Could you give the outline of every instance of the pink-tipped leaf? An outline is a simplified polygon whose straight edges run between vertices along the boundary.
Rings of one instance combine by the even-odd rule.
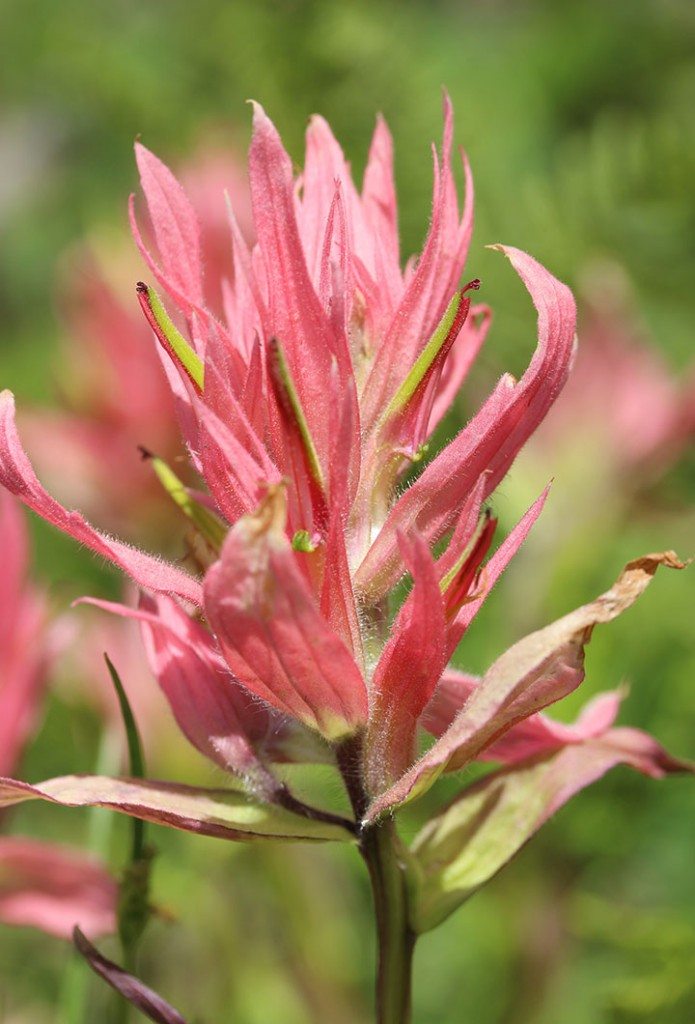
[[[668,773],[695,770],[695,765],[673,758],[650,736],[638,730],[617,728],[604,731],[592,738],[566,746],[554,752],[522,761],[513,768],[494,773],[466,790],[426,825],[413,842],[409,864],[414,878],[411,925],[416,932],[424,932],[438,925],[500,870],[525,844],[545,822],[573,796],[617,765],[624,764],[657,779]]]
[[[367,814],[367,820],[374,820],[390,809],[424,792],[444,770],[455,771],[477,758],[515,724],[567,695],[582,682],[584,649],[596,624],[612,621],[632,604],[646,588],[660,565],[672,568],[683,568],[683,564],[672,551],[643,556],[627,565],[612,588],[596,599],[516,643],[493,664],[462,710],[447,730],[428,752],[387,791],[374,800]]]

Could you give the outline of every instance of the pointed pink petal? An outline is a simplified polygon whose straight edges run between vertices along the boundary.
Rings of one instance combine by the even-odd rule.
[[[374,359],[363,393],[362,404],[365,426],[370,429],[378,420],[379,416],[397,390],[404,375],[413,364],[444,311],[439,309],[439,316],[430,312],[430,306],[438,262],[442,231],[441,175],[438,158],[434,153],[434,180],[431,225],[424,247]]]
[[[483,760],[498,761],[509,766],[530,757],[544,755],[561,747],[591,739],[606,733],[615,720],[619,707],[621,696],[618,692],[602,694],[584,708],[578,720],[569,726],[540,713],[536,714],[514,726],[482,755]]]
[[[194,306],[203,306],[202,268],[200,249],[200,229],[196,215],[182,187],[168,168],[156,156],[139,143],[135,143],[135,152],[143,190],[147,200],[149,213],[164,273]]]
[[[14,398],[8,390],[0,393],[0,483],[47,521],[119,567],[143,587],[157,592],[172,593],[196,604],[200,604],[202,597],[200,585],[195,579],[176,567],[109,537],[94,529],[78,512],[66,510],[45,491],[36,477],[17,434],[14,416]]]
[[[283,147],[275,128],[260,106],[254,104],[254,131],[249,156],[249,167],[254,217],[258,239],[258,251],[262,259],[268,286],[268,310],[267,339],[275,335],[282,344],[320,457],[325,460],[328,449],[328,406],[324,384],[330,371],[333,341],[331,328],[310,279],[295,217],[291,161]]]
[[[341,405],[341,413],[335,434],[330,463],[331,471],[329,486],[329,522],[325,540],[325,555],[321,593],[321,611],[326,619],[352,652],[358,665],[363,665],[364,656],[361,631],[347,553],[345,523],[352,504],[359,474],[360,445],[355,441],[359,436],[359,422],[354,420],[358,409],[351,393],[344,393]],[[354,453],[352,458],[345,458],[345,452]]]
[[[377,280],[381,265],[383,285],[388,291],[392,302],[396,302],[402,287],[402,278],[400,270],[400,259],[397,206],[393,162],[393,141],[385,120],[379,115],[374,131],[365,171],[362,193],[362,201],[365,217],[375,235],[377,243]]]
[[[480,521],[481,516],[483,495],[485,490],[485,478],[481,477],[476,484],[462,508],[455,524],[447,547],[437,560],[437,566],[440,580],[454,569],[462,553],[471,541]]]
[[[427,705],[421,715],[419,724],[432,735],[438,738],[444,734],[465,706],[472,693],[480,683],[480,677],[471,675],[449,667],[443,673]]]
[[[367,788],[372,792],[380,792],[394,781],[411,763],[414,757],[417,720],[431,696],[445,664],[445,626],[444,609],[437,570],[426,542],[416,535],[412,538],[401,538],[405,561],[413,577],[414,585],[397,618],[376,668],[371,689],[372,701],[365,753]]]
[[[103,867],[82,852],[39,841],[17,837],[0,837],[0,921],[4,924],[33,927],[61,938],[70,938],[75,924],[95,936],[115,932],[116,926],[117,884]]]
[[[208,571],[204,584],[206,614],[233,675],[250,692],[333,740],[350,732],[367,719],[366,692],[363,679],[348,650],[323,617],[300,568],[280,524],[282,498],[279,492],[271,493],[256,515],[242,518],[229,533],[219,561]]]
[[[462,560],[451,579],[443,581],[446,585],[444,600],[446,619],[449,626],[447,633],[448,650],[452,653],[455,645],[451,635],[456,618],[462,607],[474,600],[479,589],[482,572],[481,564],[488,552],[496,531],[497,521],[487,509],[481,519],[479,527],[469,546],[461,555]]]
[[[254,270],[252,252],[241,230],[233,209],[228,205],[228,217],[232,240],[233,274],[231,284],[234,296],[237,315],[228,320],[229,326],[238,324],[240,315],[247,328],[243,331],[248,346],[259,331],[268,314],[266,304],[262,296],[260,285]]]
[[[493,664],[450,727],[426,754],[389,790],[374,801],[368,812],[368,820],[373,820],[395,805],[402,803],[427,789],[443,770],[457,770],[470,761],[476,759],[512,726],[571,692],[582,681],[584,648],[596,624],[612,621],[632,604],[646,588],[660,565],[675,568],[684,567],[672,551],[644,556],[628,564],[612,588],[593,601],[516,643]]]
[[[340,146],[324,118],[315,114],[310,120],[306,135],[306,155],[302,178],[302,196],[299,211],[302,239],[312,279],[318,285],[326,227],[338,185],[345,209],[346,245],[346,258],[349,263],[354,255],[358,257],[373,277],[374,255],[374,236],[367,227],[361,202],[352,179],[351,173]]]
[[[350,287],[350,254],[348,234],[347,214],[339,180],[335,183],[333,197],[325,223],[317,279],[317,291],[322,304],[327,312],[334,317],[341,331],[345,330],[348,312],[346,301]],[[341,290],[334,287],[337,278]]]
[[[167,698],[180,728],[197,749],[224,768],[241,776],[254,794],[268,798],[277,791],[278,785],[265,766],[265,761],[312,760],[322,757],[309,734],[303,734],[295,724],[269,709],[242,688],[230,673],[210,633],[171,599],[162,597],[156,599],[143,595],[140,608],[148,615],[142,624],[143,639],[151,669]]]
[[[505,474],[528,438],[540,423],[562,388],[569,370],[574,346],[575,307],[571,292],[528,255],[508,247],[503,250],[526,285],[538,311],[538,346],[524,377],[516,385],[505,377],[473,420],[426,468],[422,474],[393,507],[381,531],[357,572],[356,586],[371,601],[376,600],[395,583],[402,571],[396,543],[397,530],[418,529],[432,544],[440,537],[482,473],[489,470],[485,494],[491,493]]]
[[[435,178],[433,196],[431,226],[424,248],[413,273],[408,280],[397,310],[377,354],[365,388],[363,400],[363,420],[368,427],[378,420],[379,413],[397,390],[405,372],[412,366],[440,319],[458,284],[465,265],[472,228],[473,202],[472,180],[468,163],[464,160],[466,183],[466,202],[463,219],[459,221],[457,194],[451,167],[453,135],[453,112],[449,97],[444,95],[444,126],[441,167],[435,159]]]
[[[281,473],[269,456],[266,448],[247,416],[242,404],[217,361],[216,347],[206,364],[205,392],[202,398],[195,400],[194,406],[199,426],[199,456],[204,477],[219,509],[229,522],[234,522],[241,514],[250,512],[257,506],[260,496],[259,490],[267,485],[281,481]]]

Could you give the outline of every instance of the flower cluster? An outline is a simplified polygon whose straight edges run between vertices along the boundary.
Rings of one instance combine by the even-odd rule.
[[[497,523],[486,502],[557,398],[568,376],[575,346],[575,305],[570,291],[527,253],[498,245],[527,289],[538,314],[537,347],[520,380],[504,374],[473,419],[436,455],[428,441],[466,377],[489,329],[490,310],[473,302],[477,279],[461,287],[473,225],[473,184],[464,155],[465,201],[460,210],[453,168],[453,114],[445,97],[442,152],[435,152],[431,224],[420,256],[401,265],[391,139],[383,119],[377,122],[360,191],[327,122],[315,116],[308,126],[304,169],[297,179],[272,121],[256,105],[249,164],[255,243],[249,246],[230,208],[231,258],[221,280],[207,281],[198,218],[179,183],[159,160],[138,143],[136,151],[153,243],[144,238],[134,199],[130,211],[135,238],[165,301],[150,284],[138,283],[136,295],[156,340],[183,437],[201,486],[187,488],[165,461],[155,456],[152,467],[187,521],[191,572],[115,540],[54,500],[38,481],[18,438],[10,393],[0,398],[0,482],[43,517],[128,573],[143,591],[138,608],[95,603],[140,621],[150,663],[182,730],[195,747],[243,782],[249,797],[148,782],[67,777],[32,786],[7,781],[1,793],[6,803],[37,796],[69,804],[100,804],[170,825],[232,838],[255,836],[352,840],[447,773],[478,759],[495,759],[509,766],[463,796],[421,835],[413,846],[423,877],[421,905],[411,913],[414,929],[429,928],[489,876],[571,794],[620,761],[654,776],[683,767],[644,733],[611,727],[620,698],[608,694],[572,727],[560,727],[538,713],[583,681],[583,648],[596,624],[611,620],[636,599],[660,565],[681,565],[670,552],[632,562],[608,593],[516,644],[475,681],[447,667],[460,641],[543,509],[545,491],[490,556]],[[326,760],[341,770],[354,802],[355,822],[302,805],[272,767],[290,760]],[[443,866],[476,841],[488,852],[474,880],[466,877],[441,895]],[[411,588],[391,622],[391,596],[406,576]],[[454,831],[461,846],[443,855],[438,836]],[[428,751],[418,758],[418,737],[423,728],[436,737]],[[490,814],[475,816],[480,800],[492,799]],[[510,803],[520,826],[509,836]],[[221,297],[219,309],[205,301],[210,294]]]

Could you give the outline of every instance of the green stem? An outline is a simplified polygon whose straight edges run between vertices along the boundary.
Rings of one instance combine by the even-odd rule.
[[[382,822],[362,828],[360,839],[360,850],[368,869],[372,888],[376,919],[378,963],[376,985],[376,1024],[409,1024],[411,1017],[412,964],[416,936],[409,924],[407,871],[400,840],[393,819],[387,818]],[[356,736],[346,740],[337,751],[337,761],[358,823],[363,818],[368,802],[362,778],[362,736]]]
[[[400,843],[393,821],[389,819],[372,827],[363,835],[362,852],[368,868],[372,885],[376,918],[378,949],[378,963],[376,989],[377,1024],[409,1024],[411,1016],[412,961],[415,937],[408,923],[408,893],[404,866],[399,856]]]

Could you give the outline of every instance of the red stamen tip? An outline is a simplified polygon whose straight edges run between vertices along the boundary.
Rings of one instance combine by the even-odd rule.
[[[470,290],[479,290],[481,286],[481,280],[476,278],[471,281],[465,285],[461,292],[462,296],[466,292]]]

